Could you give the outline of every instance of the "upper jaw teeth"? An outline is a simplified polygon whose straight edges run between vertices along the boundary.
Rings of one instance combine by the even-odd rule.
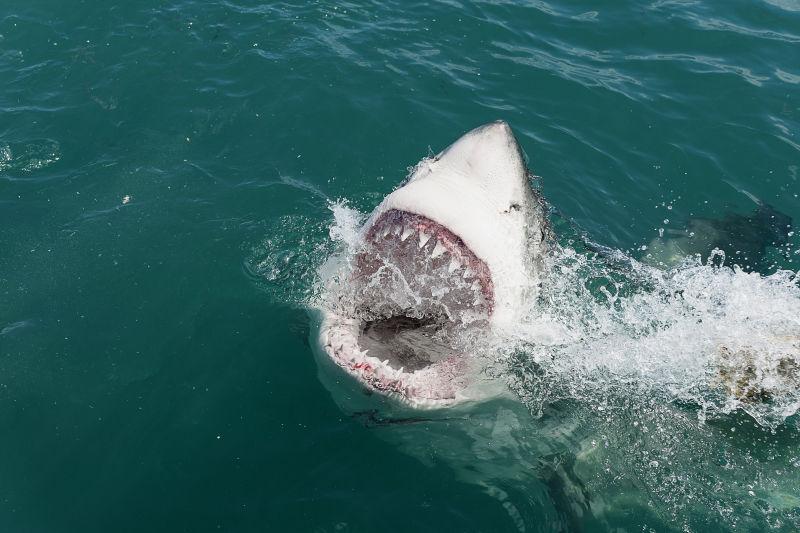
[[[456,270],[461,266],[461,263],[454,257],[452,257],[450,262],[448,266],[448,273],[452,273]]]
[[[424,231],[420,231],[419,236],[419,246],[420,248],[424,247],[426,243],[427,243],[431,236],[431,235],[427,233]]]
[[[451,253],[451,251],[439,235],[434,235],[437,233],[414,224],[404,223],[396,223],[392,224],[388,224],[379,231],[379,235],[383,238],[395,236],[402,242],[405,242],[416,233],[418,238],[418,247],[421,251],[425,247],[431,259],[435,259],[446,254]],[[450,258],[447,268],[447,272],[451,274],[457,271],[464,279],[475,278],[476,274],[459,255],[452,252],[455,255],[446,256]],[[432,239],[435,244],[431,247],[426,248]]]

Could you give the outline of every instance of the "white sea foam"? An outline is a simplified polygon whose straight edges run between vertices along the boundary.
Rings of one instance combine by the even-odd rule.
[[[352,254],[359,245],[359,230],[365,219],[365,215],[357,210],[351,207],[345,201],[338,201],[329,203],[329,208],[332,212],[334,219],[329,231],[330,237],[334,242],[340,243],[346,247],[346,253]]]
[[[508,380],[515,392],[535,414],[554,401],[571,398],[599,406],[623,397],[694,404],[701,418],[743,410],[762,425],[774,427],[800,410],[800,291],[795,274],[786,270],[765,276],[719,265],[725,259],[716,253],[706,265],[694,258],[667,272],[638,262],[620,251],[606,254],[580,253],[565,246],[549,257],[548,273],[537,301],[527,302],[528,312],[524,320],[496,336],[480,354],[492,360],[491,371]],[[359,228],[366,216],[341,202],[330,205],[335,218],[329,232],[344,258],[353,257],[359,246]],[[402,293],[407,284],[397,282],[392,287],[393,298],[406,303],[419,300],[419,295]]]
[[[551,401],[566,398],[603,403],[611,396],[635,395],[695,403],[701,416],[742,409],[763,425],[776,426],[800,408],[797,365],[800,361],[800,292],[794,272],[780,271],[768,276],[691,260],[667,272],[641,264],[619,253],[610,258],[594,257],[563,248],[551,261],[550,272],[543,284],[541,300],[532,304],[527,318],[499,350],[508,366],[515,390],[536,412]]]

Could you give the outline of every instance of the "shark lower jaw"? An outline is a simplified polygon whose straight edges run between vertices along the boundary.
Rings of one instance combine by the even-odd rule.
[[[431,408],[446,407],[465,399],[463,392],[469,385],[469,362],[464,354],[443,341],[437,341],[423,325],[396,328],[394,323],[410,319],[402,317],[391,317],[381,321],[366,322],[329,314],[323,321],[320,340],[326,354],[340,367],[364,385],[366,393],[377,392],[415,408]],[[391,352],[394,356],[381,360],[387,352]],[[424,356],[419,358],[421,348],[426,350]],[[426,346],[421,346],[414,342],[415,338]],[[433,346],[435,354],[428,350]]]
[[[494,305],[494,288],[489,268],[461,239],[446,227],[423,215],[391,208],[378,216],[363,233],[364,245],[356,258],[350,283],[353,288],[352,313],[328,316],[321,331],[323,348],[333,360],[370,389],[396,398],[414,407],[430,407],[447,406],[462,399],[462,393],[469,384],[469,361],[460,341],[468,331],[488,327]]]

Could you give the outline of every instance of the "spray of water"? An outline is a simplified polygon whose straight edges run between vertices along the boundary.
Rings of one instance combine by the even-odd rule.
[[[536,413],[549,403],[568,398],[600,404],[616,397],[658,398],[663,402],[681,402],[695,404],[701,417],[743,410],[763,426],[776,427],[800,409],[800,291],[795,273],[781,270],[767,277],[724,266],[724,258],[714,253],[706,264],[691,258],[678,267],[665,272],[642,264],[618,252],[608,256],[581,254],[564,247],[552,257],[539,301],[532,304],[527,317],[500,350],[510,372],[514,389]]]

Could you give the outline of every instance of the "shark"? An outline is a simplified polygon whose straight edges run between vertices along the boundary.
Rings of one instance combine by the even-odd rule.
[[[479,486],[508,512],[509,526],[523,532],[545,523],[564,531],[611,529],[637,515],[641,524],[668,529],[675,512],[667,505],[655,508],[647,492],[629,490],[642,482],[640,474],[658,467],[694,469],[694,463],[672,465],[656,457],[664,451],[660,438],[644,441],[631,431],[646,418],[650,426],[664,424],[710,454],[717,446],[710,432],[687,433],[693,415],[678,405],[622,398],[617,415],[598,414],[597,402],[565,400],[547,403],[535,417],[524,395],[501,379],[491,388],[481,382],[480,340],[488,339],[489,349],[520,338],[518,331],[536,304],[547,310],[550,286],[560,271],[548,267],[563,253],[552,230],[549,210],[514,134],[506,122],[495,121],[467,132],[438,154],[423,158],[396,189],[383,198],[343,248],[319,268],[322,298],[312,311],[311,344],[318,363],[319,377],[340,409],[424,464],[448,463],[459,481]],[[781,344],[719,340],[708,385],[743,404],[773,401],[800,378],[795,356],[798,336],[778,331]],[[770,236],[790,223],[765,205],[752,215],[697,222],[656,260],[660,267],[668,269],[667,259],[686,256],[690,237],[708,236],[690,243],[707,247],[744,238]],[[786,477],[786,484],[766,495],[775,507],[795,505],[793,477]],[[610,433],[619,442],[648,442],[654,446],[649,454],[630,455],[630,446],[602,445]],[[753,493],[726,495],[722,501],[751,502]],[[523,370],[534,375],[547,369],[533,364]],[[764,346],[769,344],[772,365],[765,367]],[[763,248],[759,245],[747,258],[754,261]],[[621,465],[612,473],[607,465]]]
[[[379,203],[358,232],[358,250],[347,259],[335,255],[320,270],[333,303],[321,310],[316,341],[323,357],[357,380],[369,393],[375,392],[416,408],[437,408],[475,398],[471,385],[474,374],[469,351],[458,339],[479,338],[513,325],[524,311],[525,303],[536,297],[544,270],[544,258],[554,243],[545,204],[509,124],[500,120],[472,129],[435,156],[423,158],[411,171],[407,179]]]

